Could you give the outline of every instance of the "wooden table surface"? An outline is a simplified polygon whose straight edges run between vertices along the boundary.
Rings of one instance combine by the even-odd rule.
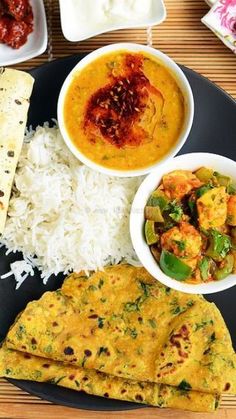
[[[19,69],[28,69],[58,58],[84,51],[89,51],[110,43],[127,41],[145,44],[149,43],[171,56],[174,60],[191,68],[207,77],[227,91],[236,99],[236,56],[221,43],[212,32],[205,27],[200,20],[209,9],[203,0],[165,0],[168,16],[164,23],[152,29],[152,31],[144,29],[126,30],[104,34],[79,43],[70,43],[64,39],[61,30],[58,4],[58,0],[45,0],[48,21],[49,39],[47,51],[41,56],[15,66]],[[37,419],[41,417],[45,419],[65,419],[69,418],[98,419],[116,418],[123,419],[150,419],[154,418],[171,419],[207,419],[213,416],[209,414],[203,414],[146,408],[139,409],[134,411],[118,412],[97,412],[77,410],[55,405],[32,396],[15,387],[6,381],[0,378],[0,419]],[[236,396],[224,396],[220,410],[214,415],[215,419],[236,419]]]

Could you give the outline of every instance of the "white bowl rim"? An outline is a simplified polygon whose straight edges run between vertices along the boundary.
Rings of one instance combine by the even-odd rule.
[[[171,278],[164,274],[150,252],[149,246],[146,243],[143,234],[143,229],[144,217],[143,215],[144,207],[150,194],[160,182],[163,175],[177,169],[195,170],[205,165],[232,177],[236,182],[236,162],[226,157],[212,153],[205,153],[197,152],[178,156],[161,165],[161,166],[146,177],[140,186],[134,198],[131,209],[130,216],[130,233],[133,246],[140,261],[150,274],[168,287],[187,293],[196,294],[210,294],[222,291],[236,285],[236,274],[232,274],[225,278],[219,281],[198,284],[194,285],[185,283]]]
[[[192,126],[194,114],[194,102],[192,90],[186,76],[178,65],[168,56],[160,51],[148,46],[132,43],[117,43],[115,44],[111,44],[93,51],[80,60],[71,71],[66,78],[63,84],[59,95],[57,107],[58,124],[63,138],[70,151],[83,163],[93,169],[104,174],[120,177],[130,177],[141,176],[149,173],[161,164],[176,155],[183,146],[189,135]],[[141,169],[129,170],[110,169],[94,162],[88,158],[79,150],[75,146],[69,136],[65,127],[63,113],[64,102],[67,90],[73,78],[74,74],[83,69],[91,62],[95,59],[112,51],[124,50],[122,49],[134,52],[146,52],[160,59],[176,79],[178,84],[182,84],[184,92],[183,92],[188,108],[187,116],[185,118],[185,128],[181,134],[179,139],[169,152],[160,160],[152,165]]]

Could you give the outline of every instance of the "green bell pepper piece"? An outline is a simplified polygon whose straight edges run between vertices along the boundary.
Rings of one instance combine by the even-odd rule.
[[[230,275],[233,270],[234,264],[234,257],[232,254],[228,254],[225,258],[224,262],[224,266],[221,268],[217,268],[215,272],[215,277],[217,280],[221,280],[225,278],[229,275]]]
[[[200,181],[206,183],[208,183],[211,179],[213,175],[213,170],[205,167],[202,167],[196,171],[195,174]]]
[[[180,259],[173,254],[167,251],[163,250],[162,251],[160,261],[160,266],[163,272],[168,276],[177,280],[182,281],[186,280],[191,275],[192,271],[193,270]]]
[[[216,230],[212,228],[209,232],[210,234],[209,238],[210,240],[210,244],[206,252],[206,255],[210,257],[216,261],[222,261],[230,250],[231,248],[231,241],[230,237],[224,234],[222,234]]]
[[[166,207],[169,201],[168,197],[167,197],[163,191],[157,189],[157,190],[154,191],[149,198],[147,204],[147,206],[156,207],[156,206],[160,207],[160,210],[163,211]]]
[[[155,222],[150,220],[147,220],[145,223],[145,236],[147,244],[150,245],[157,243],[158,239],[158,236],[155,231]]]
[[[236,185],[232,183],[231,183],[227,186],[226,190],[229,195],[236,195]]]
[[[232,179],[228,176],[223,175],[217,172],[214,172],[213,175],[216,179],[219,185],[222,186],[228,187],[232,182]]]
[[[164,222],[164,218],[163,217],[159,206],[154,207],[146,206],[145,209],[145,219],[150,220],[155,222],[159,222],[163,223]]]

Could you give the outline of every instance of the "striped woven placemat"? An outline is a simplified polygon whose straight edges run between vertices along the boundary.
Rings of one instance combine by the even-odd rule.
[[[153,27],[151,33],[153,46],[161,50],[169,55],[176,61],[187,66],[209,78],[223,88],[236,99],[236,56],[207,28],[202,24],[200,20],[209,9],[204,0],[165,0],[167,11],[167,20],[159,26]],[[37,66],[53,59],[63,57],[81,52],[90,51],[110,43],[121,42],[126,41],[144,44],[151,40],[150,31],[143,29],[124,30],[111,32],[77,43],[68,42],[63,36],[61,29],[59,7],[58,0],[45,0],[45,4],[48,18],[49,40],[47,51],[42,55],[32,60],[20,64],[14,67],[21,69],[28,69]]]

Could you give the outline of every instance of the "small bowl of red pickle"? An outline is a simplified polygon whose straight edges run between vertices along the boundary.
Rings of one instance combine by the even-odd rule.
[[[12,65],[32,58],[43,53],[45,51],[47,44],[47,29],[46,18],[43,0],[33,1],[35,0],[0,0],[0,66]]]

